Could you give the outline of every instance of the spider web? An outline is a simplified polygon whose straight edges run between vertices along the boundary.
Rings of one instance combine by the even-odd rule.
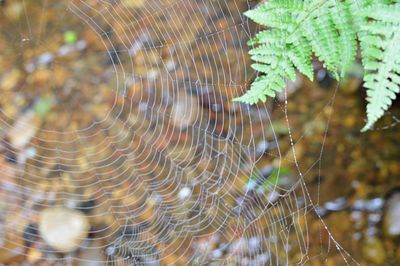
[[[47,1],[17,0],[13,4],[20,15],[17,19],[1,16],[1,70],[7,70],[19,64],[21,71],[7,75],[17,77],[1,88],[1,131],[5,160],[15,156],[15,164],[8,164],[2,173],[3,248],[14,253],[26,254],[34,243],[42,249],[47,260],[66,264],[92,262],[80,255],[89,251],[101,250],[96,263],[115,265],[280,265],[307,264],[312,259],[324,260],[329,256],[339,255],[341,263],[352,264],[356,262],[336,241],[316,211],[318,200],[314,202],[308,191],[305,178],[310,169],[320,167],[329,121],[328,117],[319,155],[308,169],[302,171],[296,156],[296,145],[307,132],[296,133],[300,138],[294,139],[287,110],[287,94],[283,103],[272,100],[253,106],[232,102],[233,98],[243,94],[257,74],[249,66],[247,41],[256,30],[243,15],[244,11],[255,6],[258,2],[243,0],[195,0]],[[42,209],[56,207],[78,208],[92,221],[89,237],[82,240],[78,250],[62,255],[47,245],[37,232],[31,234],[28,242],[23,236],[25,226],[36,218]],[[289,139],[282,140],[272,116],[272,105],[278,105],[278,113],[286,118],[285,128],[289,133]],[[319,243],[311,243],[308,228],[309,217],[316,217],[322,229]],[[81,39],[76,42],[60,46],[62,32],[73,30]],[[283,173],[286,166],[297,171],[291,174]],[[326,107],[334,106],[334,94]],[[12,214],[13,221],[5,219]]]

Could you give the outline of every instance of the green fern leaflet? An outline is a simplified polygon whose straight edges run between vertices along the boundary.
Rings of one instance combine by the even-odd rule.
[[[260,73],[252,85],[249,91],[234,100],[250,104],[266,100],[267,96],[274,97],[276,93],[283,90],[286,79],[295,80],[297,70],[312,80],[314,75],[312,60],[313,53],[337,79],[344,77],[356,57],[357,49],[359,43],[364,69],[364,86],[367,90],[367,123],[363,130],[370,129],[389,107],[399,91],[400,85],[400,0],[391,1],[387,0],[269,0],[244,14],[255,22],[268,28],[259,32],[249,43],[253,48],[249,53],[254,63],[252,67]]]

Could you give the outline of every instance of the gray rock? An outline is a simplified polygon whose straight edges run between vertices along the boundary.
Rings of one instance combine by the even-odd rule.
[[[366,210],[370,212],[374,212],[378,211],[382,209],[384,204],[384,200],[381,198],[375,198],[370,200],[369,200],[366,205]]]
[[[400,192],[396,192],[390,196],[386,203],[386,206],[384,216],[383,228],[385,235],[386,235],[390,237],[396,237],[400,236]]]
[[[324,208],[329,211],[340,211],[346,208],[347,206],[347,200],[343,197],[339,197],[341,198],[338,198],[333,201],[327,202],[324,204]]]

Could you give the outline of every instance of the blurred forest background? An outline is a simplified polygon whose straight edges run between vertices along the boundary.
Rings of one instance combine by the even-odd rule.
[[[265,103],[253,106],[232,102],[232,98],[242,95],[256,75],[249,67],[247,40],[258,28],[241,14],[256,5],[258,1],[234,0],[175,1],[139,0],[89,1],[1,0],[0,8],[0,265],[292,265],[298,263],[309,265],[400,265],[400,188],[399,137],[400,109],[398,100],[372,131],[361,133],[366,104],[359,64],[354,65],[349,76],[338,83],[316,62],[316,81],[312,82],[300,75],[295,82],[288,82],[285,92]]]

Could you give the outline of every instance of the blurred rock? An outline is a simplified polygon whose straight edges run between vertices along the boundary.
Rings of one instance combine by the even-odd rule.
[[[328,212],[324,207],[321,207],[317,206],[316,208],[315,206],[315,211],[318,217],[319,216],[321,217],[325,216]]]
[[[32,137],[36,134],[38,122],[38,120],[33,110],[29,110],[20,117],[18,119],[8,133],[9,139],[13,147],[20,149],[27,145],[30,141]]]
[[[322,68],[317,71],[316,76],[318,82],[320,86],[320,87],[325,88],[329,88],[334,80],[333,74],[326,70],[327,69]]]
[[[372,212],[376,212],[382,209],[384,204],[384,200],[381,198],[373,198],[375,199],[367,200],[362,199],[356,200],[355,200],[352,206],[353,211],[354,210]]]
[[[41,212],[39,220],[39,230],[42,237],[49,245],[61,252],[69,252],[77,249],[82,241],[88,236],[89,224],[87,217],[82,214],[81,212],[64,208],[48,208]]]
[[[173,105],[172,110],[171,118],[173,123],[176,127],[180,129],[184,129],[193,124],[199,114],[200,109],[198,103],[197,99],[193,96],[185,94],[180,94],[177,98]]]
[[[267,152],[270,146],[269,142],[266,140],[262,140],[256,144],[256,153],[259,157],[260,156]]]
[[[347,200],[343,197],[341,197],[334,200],[335,201],[326,202],[324,205],[325,209],[329,211],[339,211],[345,209],[347,206]]]
[[[179,191],[178,196],[178,197],[180,200],[184,200],[186,199],[191,195],[192,191],[189,187],[184,187]]]
[[[384,200],[381,198],[376,198],[372,199],[367,202],[366,209],[369,212],[376,212],[382,209],[384,204]]]
[[[396,237],[400,236],[400,191],[397,191],[391,195],[387,201],[384,216],[383,228],[385,235],[389,236],[390,237]]]
[[[79,253],[79,256],[76,260],[76,264],[79,266],[97,266],[106,265],[105,260],[106,262],[106,258],[103,249],[101,248],[102,244],[101,241],[94,241],[91,245],[85,248]]]

